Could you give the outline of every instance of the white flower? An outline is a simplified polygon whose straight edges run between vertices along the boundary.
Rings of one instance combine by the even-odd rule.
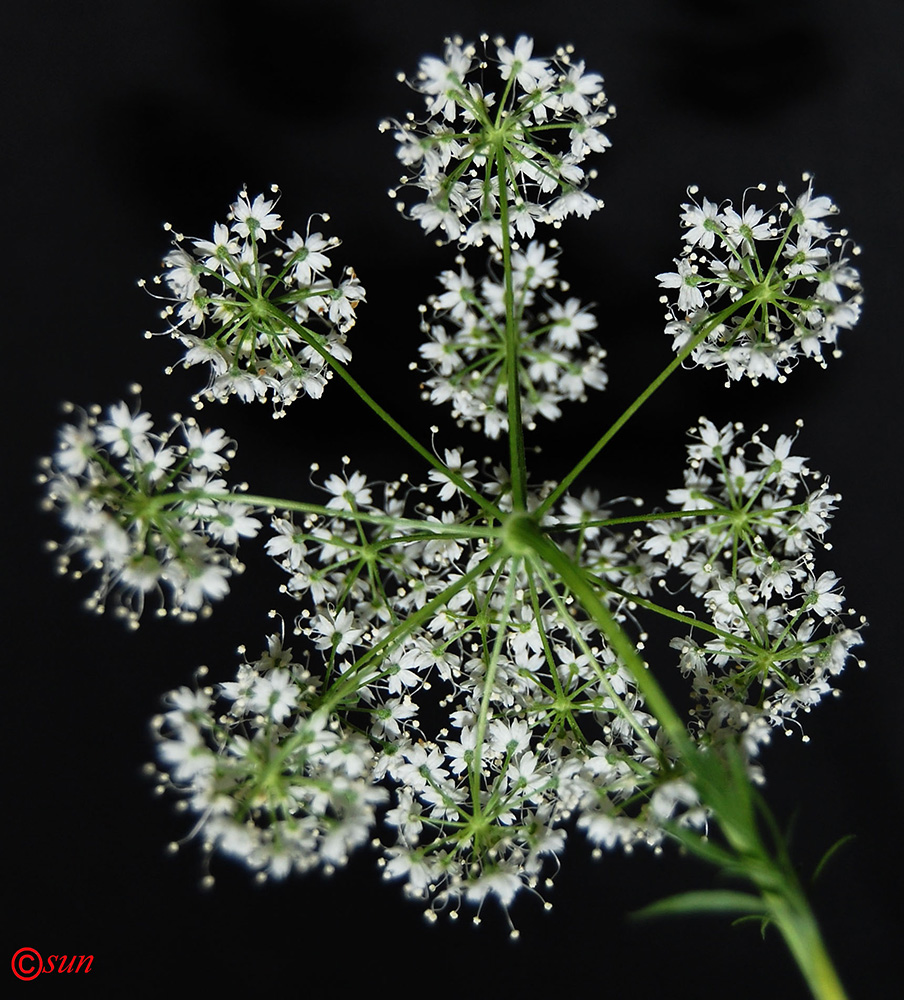
[[[669,566],[681,566],[684,562],[689,550],[689,540],[681,530],[678,522],[669,520],[661,520],[650,523],[650,530],[655,534],[644,542],[644,548],[655,555],[667,555]]]
[[[147,432],[154,426],[150,416],[147,412],[132,413],[124,401],[108,407],[108,420],[97,425],[96,434],[101,443],[110,445],[111,454],[118,457],[125,456],[131,451],[147,454],[150,448]]]
[[[309,234],[304,238],[294,231],[285,243],[292,252],[292,278],[300,285],[311,285],[315,279],[315,275],[319,277],[328,269],[331,263],[326,251],[335,248],[339,241],[335,239],[327,239],[319,232]]]
[[[795,206],[795,215],[801,216],[800,231],[805,234],[811,235],[817,238],[825,238],[829,232],[828,228],[821,220],[828,215],[837,213],[837,208],[828,197],[824,196],[813,197],[812,179],[804,178],[809,180],[807,190],[798,197]]]
[[[58,447],[53,458],[54,463],[57,467],[68,475],[77,477],[82,475],[88,466],[94,453],[94,448],[96,437],[94,430],[86,424],[79,425],[67,424],[60,429]]]
[[[371,505],[372,501],[371,491],[367,486],[366,476],[359,472],[354,472],[350,477],[344,478],[334,474],[329,477],[324,484],[325,489],[333,495],[326,505],[332,508],[350,510]]]
[[[581,60],[568,68],[564,79],[561,83],[562,93],[559,99],[562,107],[573,110],[580,115],[587,115],[591,111],[592,103],[587,99],[597,96],[603,87],[603,79],[601,75],[596,73],[585,73],[585,61]]]
[[[225,502],[217,505],[215,517],[211,519],[208,531],[211,536],[226,545],[232,546],[237,544],[239,537],[251,538],[256,536],[261,526],[261,522],[256,518],[249,515],[245,506],[236,502]]]
[[[472,461],[462,464],[462,448],[445,449],[445,464],[448,469],[466,480],[473,479],[477,472],[476,463]],[[441,500],[448,500],[455,495],[459,488],[446,472],[430,469],[429,474],[430,479],[441,484],[439,495]]]
[[[431,98],[428,103],[431,112],[448,120],[453,120],[457,112],[456,96],[461,93],[464,80],[472,65],[472,53],[463,50],[459,43],[448,41],[445,48],[445,59],[441,60],[432,56],[425,56],[420,62],[418,76],[418,89]]]
[[[209,599],[219,600],[229,592],[228,579],[231,571],[223,565],[198,561],[194,566],[187,567],[176,564],[168,572],[167,577],[175,583],[177,588],[175,599],[181,607],[193,610],[201,608]]]
[[[265,676],[258,676],[254,679],[247,704],[249,710],[269,715],[276,722],[281,722],[296,708],[299,691],[297,685],[293,683],[291,673],[287,670],[277,669],[271,671]]]
[[[474,279],[462,268],[458,274],[448,270],[441,273],[440,280],[447,290],[435,299],[435,306],[436,310],[449,310],[451,317],[459,321],[467,319],[473,310],[473,301]]]
[[[503,45],[498,48],[498,57],[500,61],[500,75],[503,80],[508,80],[514,73],[518,83],[524,91],[531,92],[537,87],[547,83],[550,75],[549,65],[545,60],[532,58],[534,40],[526,36],[519,36],[515,44],[514,51]],[[572,89],[575,81],[570,80]]]
[[[839,594],[833,592],[840,581],[833,572],[823,572],[818,579],[810,578],[807,585],[808,593],[808,607],[816,614],[823,618],[836,613],[840,610],[843,604],[843,597]]]
[[[691,312],[703,306],[704,298],[699,286],[701,279],[691,262],[683,260],[676,260],[677,272],[660,273],[656,277],[662,288],[679,288],[678,309],[684,312]]]
[[[196,424],[187,424],[184,430],[187,447],[191,456],[192,465],[197,468],[216,471],[225,467],[228,463],[227,457],[219,454],[230,442],[221,428],[202,432]]]
[[[762,221],[765,213],[754,205],[746,206],[743,216],[739,215],[733,208],[727,208],[721,216],[721,220],[724,224],[726,231],[726,238],[731,246],[737,247],[745,242],[747,251],[753,251],[756,241],[770,238],[773,234],[772,225],[768,220]]]
[[[479,875],[475,880],[469,880],[466,884],[466,896],[469,901],[475,903],[481,903],[490,892],[499,898],[502,907],[506,908],[511,905],[516,894],[522,886],[521,879],[515,873],[502,871],[495,871]]]
[[[584,191],[572,189],[566,191],[559,197],[549,204],[547,211],[548,218],[553,221],[560,221],[573,214],[586,219],[594,212],[604,207],[602,201]]]
[[[200,732],[192,726],[184,726],[179,731],[177,737],[166,740],[158,747],[158,756],[166,764],[171,766],[173,779],[179,782],[188,782],[206,785],[208,777],[214,769],[216,760],[215,756],[207,747],[203,741]]]
[[[280,216],[270,211],[274,205],[274,201],[265,199],[263,195],[257,195],[253,202],[249,202],[247,190],[243,189],[235,203],[231,206],[232,228],[239,236],[266,241],[268,231],[278,230],[283,225]]]
[[[318,649],[335,649],[336,655],[341,655],[357,642],[364,632],[362,628],[353,628],[354,618],[352,611],[341,611],[332,616],[327,610],[313,621],[312,631],[315,636],[315,644]]]
[[[682,236],[689,246],[699,246],[707,250],[715,244],[716,235],[722,232],[722,219],[718,204],[711,202],[704,197],[702,206],[696,204],[683,204],[681,220],[688,229]]]
[[[566,348],[574,348],[580,345],[580,334],[596,328],[597,324],[595,317],[589,312],[581,308],[581,304],[579,299],[572,297],[563,305],[555,303],[551,306],[549,315],[553,323],[553,328],[550,333],[550,338],[555,347]]]
[[[209,241],[197,239],[192,241],[198,253],[209,255],[203,262],[206,267],[212,269],[224,269],[232,266],[233,259],[241,254],[241,249],[238,241],[230,237],[229,229],[225,224],[215,223],[213,231],[213,240]],[[186,263],[191,267],[193,263],[192,258],[185,254]],[[195,291],[199,290],[201,284],[195,280]]]

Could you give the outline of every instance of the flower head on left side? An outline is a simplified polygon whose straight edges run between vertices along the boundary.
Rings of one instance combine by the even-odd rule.
[[[104,410],[95,405],[83,410],[69,404],[65,407],[74,419],[60,428],[56,452],[42,462],[41,482],[46,486],[45,508],[58,511],[71,536],[64,544],[50,543],[58,553],[60,572],[70,571],[73,556],[80,556],[85,567],[71,570],[76,577],[95,571],[100,578],[87,606],[102,613],[112,597],[116,612],[135,627],[150,595],[158,595],[158,615],[169,610],[186,620],[208,611],[211,603],[229,592],[229,577],[243,568],[234,553],[240,538],[255,537],[261,525],[245,505],[237,502],[221,476],[234,452],[234,444],[221,429],[202,430],[194,420],[174,417],[170,427],[156,433],[151,415],[121,401]]]

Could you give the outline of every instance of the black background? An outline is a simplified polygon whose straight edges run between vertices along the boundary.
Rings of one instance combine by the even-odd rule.
[[[570,40],[591,69],[603,72],[618,113],[593,191],[608,202],[605,211],[563,227],[561,270],[581,299],[597,303],[600,340],[609,352],[610,389],[537,434],[536,476],[560,474],[670,357],[654,277],[679,251],[678,207],[690,182],[712,199],[736,198],[747,185],[785,180],[794,194],[802,170],[812,170],[860,245],[866,299],[861,326],[841,337],[846,356],[824,372],[806,363],[783,385],[723,387],[719,374],[694,371],[675,376],[611,446],[588,479],[606,495],[639,494],[656,504],[681,477],[685,429],[699,416],[770,423],[776,435],[805,420],[798,447],[844,496],[823,565],[844,578],[848,603],[869,617],[865,672],[848,669],[842,691],[806,720],[811,744],[780,738],[765,754],[770,800],[783,822],[798,810],[794,848],[805,872],[838,836],[857,834],[813,894],[829,944],[853,998],[895,996],[889,984],[900,972],[900,763],[901,661],[892,644],[899,617],[900,337],[899,260],[904,79],[898,57],[904,17],[898,0],[801,0],[758,4],[672,0],[500,4],[464,2],[439,10],[415,3],[134,1],[116,3],[36,2],[6,22],[2,61],[7,262],[3,284],[5,372],[6,596],[7,863],[12,879],[6,949],[95,954],[91,976],[141,997],[178,982],[193,990],[323,988],[547,995],[551,989],[677,996],[796,997],[805,994],[778,938],[712,918],[634,925],[625,914],[670,892],[714,885],[712,873],[677,855],[608,855],[595,864],[579,835],[567,848],[548,915],[527,895],[512,910],[522,941],[511,944],[504,920],[488,905],[480,930],[466,920],[429,927],[394,885],[382,884],[368,851],[331,879],[315,876],[260,888],[228,861],[214,862],[214,890],[202,893],[200,855],[192,845],[172,859],[163,847],[187,832],[187,820],[156,799],[140,768],[153,752],[147,726],[161,695],[207,662],[214,680],[230,678],[240,642],[260,650],[272,606],[294,613],[276,591],[282,576],[245,546],[249,570],[209,620],[191,628],[149,620],[136,635],[80,611],[87,586],[57,578],[41,540],[61,536],[52,518],[37,513],[36,457],[52,449],[60,399],[109,404],[139,380],[145,405],[160,421],[198,387],[199,371],[162,378],[176,345],[140,335],[160,321],[135,279],[152,276],[167,245],[161,222],[205,238],[244,182],[252,194],[278,181],[287,224],[300,230],[311,212],[328,210],[344,244],[335,261],[354,265],[369,294],[351,338],[356,373],[406,426],[441,425],[440,444],[482,454],[486,446],[419,401],[416,377],[406,370],[419,345],[416,308],[454,257],[399,216],[384,193],[400,173],[391,138],[377,134],[378,120],[419,106],[396,76],[452,34],[533,34],[538,55]],[[305,497],[308,464],[335,471],[341,454],[372,476],[423,472],[338,383],[319,402],[299,401],[279,423],[262,407],[210,408],[205,416],[241,443],[232,474],[262,493]]]

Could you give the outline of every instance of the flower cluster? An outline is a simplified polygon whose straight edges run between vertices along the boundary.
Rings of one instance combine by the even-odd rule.
[[[299,667],[272,637],[270,653],[220,690],[234,704],[218,729],[210,693],[174,692],[160,752],[161,765],[200,817],[205,841],[246,859],[251,866],[278,875],[316,863],[335,865],[353,844],[380,834],[373,806],[388,794],[383,820],[385,876],[403,880],[405,894],[426,901],[429,913],[496,896],[506,908],[521,887],[536,886],[563,847],[570,818],[596,847],[660,842],[663,820],[680,812],[684,822],[700,822],[703,814],[624,666],[595,626],[575,612],[564,584],[540,562],[512,555],[500,542],[501,530],[461,506],[450,481],[440,473],[421,486],[403,479],[379,486],[358,472],[331,475],[324,484],[328,504],[295,523],[288,514],[275,516],[268,551],[289,575],[285,589],[306,603],[295,624],[322,656],[322,668]],[[567,496],[543,526],[564,536],[567,549],[606,591],[613,614],[626,623],[626,604],[667,570],[636,542],[606,527],[598,495],[589,489],[579,498]],[[448,464],[499,501],[505,523],[507,475],[498,468],[481,484],[475,464],[454,453]],[[243,713],[242,739],[231,740],[233,718]],[[320,748],[326,718],[332,719],[327,749]],[[185,716],[200,704],[200,725]],[[438,491],[442,510],[424,498]],[[531,497],[535,505],[548,485]]]
[[[194,813],[205,848],[239,858],[263,879],[342,865],[360,845],[382,846],[381,868],[434,916],[495,897],[506,911],[519,891],[547,886],[570,830],[582,832],[595,849],[651,845],[715,819],[732,849],[738,845],[708,775],[728,762],[732,780],[759,773],[755,757],[776,726],[788,732],[827,693],[862,637],[849,623],[837,576],[815,565],[838,496],[793,450],[797,435],[773,438],[702,418],[693,433],[684,485],[667,493],[670,511],[629,511],[588,487],[578,496],[565,489],[677,365],[674,361],[557,484],[530,484],[520,418],[529,429],[608,383],[593,315],[558,278],[558,244],[534,240],[537,225],[595,211],[582,161],[609,146],[601,127],[613,116],[599,77],[561,48],[554,59],[534,58],[532,39],[521,35],[511,49],[499,38],[493,55],[449,39],[442,59],[427,56],[411,86],[426,98],[427,119],[393,123],[414,219],[463,247],[491,243],[487,275],[475,279],[460,255],[422,311],[424,396],[493,440],[508,432],[510,470],[451,448],[439,459],[383,411],[345,371],[347,334],[364,291],[350,267],[337,285],[327,274],[338,240],[308,229],[281,242],[276,199],[242,192],[209,241],[178,236],[156,283],[167,288],[169,333],[185,347],[184,365],[210,364],[206,398],[272,399],[276,416],[301,394],[318,397],[333,370],[431,466],[425,480],[374,481],[347,466],[320,483],[320,504],[257,497],[220,479],[234,450],[224,433],[175,416],[163,432],[137,406],[90,407],[64,428],[43,475],[49,508],[59,510],[72,535],[59,554],[64,569],[76,554],[101,577],[90,605],[101,611],[115,592],[118,612],[135,625],[150,594],[187,619],[227,592],[239,541],[259,534],[261,508],[271,517],[266,553],[286,575],[279,591],[296,602],[294,631],[310,648],[298,658],[279,631],[256,660],[243,658],[233,681],[178,688],[154,722],[158,782]],[[835,206],[807,191],[767,215],[753,204],[684,204],[685,247],[675,272],[658,275],[662,287],[677,290],[667,329],[682,360],[726,368],[729,379],[783,378],[800,356],[816,357],[860,316],[858,272],[848,263],[846,233],[828,227]],[[672,641],[693,702],[689,732],[642,657],[649,641],[644,614],[675,622],[688,630]],[[758,891],[766,884],[755,850],[725,868],[748,872]],[[656,591],[687,593],[698,608],[656,604]],[[486,84],[491,60],[499,67],[499,95]]]
[[[281,635],[270,635],[267,650],[255,662],[241,664],[235,680],[212,688],[181,688],[167,695],[167,711],[153,721],[159,744],[162,785],[187,795],[190,808],[203,815],[206,848],[239,858],[263,876],[280,878],[321,865],[327,870],[345,863],[350,851],[365,841],[374,822],[374,807],[386,798],[386,792],[372,783],[373,754],[365,740],[353,733],[339,734],[325,713],[307,712],[318,685],[303,665],[293,661],[292,650],[283,648]]]
[[[72,535],[59,554],[61,570],[68,569],[73,553],[79,553],[88,569],[99,571],[101,580],[88,605],[101,613],[111,592],[117,595],[116,611],[136,627],[148,594],[156,593],[161,599],[160,613],[165,613],[166,600],[182,618],[190,619],[228,592],[230,575],[243,569],[233,553],[241,537],[255,537],[261,523],[249,513],[248,505],[235,498],[219,474],[227,469],[235,447],[221,429],[202,430],[194,419],[175,420],[169,429],[155,434],[151,417],[120,402],[109,407],[104,420],[97,405],[83,411],[68,407],[78,418],[61,429],[57,451],[43,462],[48,508],[57,509]]]
[[[807,467],[805,458],[791,454],[795,438],[782,434],[770,445],[762,437],[768,427],[739,443],[740,425],[718,427],[702,417],[690,447],[684,487],[670,491],[668,500],[693,513],[653,522],[643,548],[663,558],[685,578],[690,590],[704,601],[706,612],[689,635],[674,640],[685,676],[692,678],[698,722],[709,738],[739,732],[746,735],[749,752],[777,726],[783,728],[831,691],[831,681],[844,667],[851,648],[861,643],[860,633],[845,623],[838,577],[831,571],[816,573],[814,550],[824,547],[823,537],[839,496],[830,492],[827,481]]]
[[[351,358],[345,335],[355,322],[355,311],[366,292],[350,267],[336,285],[328,274],[332,262],[329,255],[341,241],[312,230],[313,216],[303,236],[295,231],[283,242],[276,237],[283,220],[274,212],[275,200],[258,195],[252,200],[243,188],[228,214],[229,224],[215,223],[210,241],[175,236],[174,247],[163,261],[165,271],[154,283],[166,287],[171,297],[161,315],[171,324],[168,332],[186,348],[183,365],[210,364],[210,380],[202,396],[223,401],[234,394],[244,401],[272,399],[276,416],[301,394],[319,398],[331,373],[328,366],[331,357],[346,364]]]
[[[746,376],[755,383],[760,379],[783,380],[800,357],[810,357],[825,367],[824,346],[837,356],[836,342],[840,330],[853,328],[860,316],[859,272],[850,264],[846,253],[859,254],[857,246],[850,247],[845,230],[834,232],[826,221],[838,212],[828,197],[813,195],[812,180],[805,173],[806,189],[793,204],[783,200],[771,215],[746,200],[739,211],[729,203],[719,205],[707,200],[682,205],[685,245],[676,271],[657,275],[662,288],[677,289],[677,300],[670,308],[666,331],[673,339],[673,348],[679,352],[693,342],[690,359],[705,368],[725,367],[730,381]],[[780,184],[778,191],[783,198],[787,190]]]
[[[422,322],[422,330],[430,339],[420,347],[420,355],[431,364],[433,375],[425,381],[430,400],[437,404],[451,402],[454,416],[495,439],[507,429],[506,316],[504,280],[487,274],[478,284],[458,257],[459,272],[448,270],[439,275],[444,291],[431,299],[434,320]],[[563,304],[552,300],[547,291],[555,287],[558,270],[557,260],[542,243],[532,242],[525,249],[512,254],[514,317],[518,347],[523,422],[531,429],[538,414],[552,421],[560,417],[562,401],[585,401],[588,388],[603,389],[608,379],[602,364],[604,353],[586,334],[597,326],[595,316],[573,296]],[[542,292],[549,305],[534,319],[532,312],[538,291]]]
[[[398,157],[413,174],[401,180],[406,191],[416,189],[423,200],[408,210],[427,232],[442,231],[447,239],[465,245],[480,244],[486,237],[501,246],[504,202],[506,220],[521,237],[533,238],[537,223],[557,224],[570,215],[587,216],[603,204],[584,190],[590,174],[580,165],[591,152],[602,152],[611,144],[601,129],[616,113],[608,103],[600,74],[586,72],[584,61],[573,61],[571,48],[559,49],[552,60],[533,56],[533,39],[520,35],[512,50],[497,38],[495,58],[486,51],[488,38],[483,37],[484,55],[479,58],[475,47],[458,38],[447,40],[443,58],[424,57],[410,86],[425,97],[427,117],[422,123],[412,115],[403,123],[385,121],[381,127],[392,131],[399,144]],[[497,64],[500,80],[488,82],[484,74],[491,60]]]

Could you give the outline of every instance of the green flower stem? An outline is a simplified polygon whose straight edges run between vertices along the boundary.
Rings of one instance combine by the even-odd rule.
[[[746,649],[750,653],[758,654],[763,652],[763,647],[742,637],[716,627],[698,618],[675,611],[630,592],[614,586],[598,578],[594,578],[601,589],[614,593],[631,603],[662,616],[719,637],[725,639],[727,644]]]
[[[533,564],[555,604],[561,618],[567,625],[579,647],[593,667],[600,681],[605,687],[608,695],[621,715],[629,724],[650,752],[664,768],[668,768],[668,762],[663,753],[662,748],[658,746],[646,727],[642,725],[625,701],[616,692],[604,668],[600,666],[596,656],[585,638],[581,633],[540,560],[534,555]]]
[[[655,392],[681,365],[708,335],[713,330],[746,304],[757,297],[756,290],[747,293],[722,311],[704,321],[699,330],[671,362],[624,411],[596,443],[561,481],[552,493],[537,507],[537,514],[542,515],[565,493],[573,481],[590,463],[602,449]]]
[[[515,312],[511,250],[511,234],[509,226],[508,187],[506,153],[504,143],[500,140],[496,145],[496,167],[499,190],[499,200],[505,291],[504,296],[506,320],[505,326],[508,426],[513,505],[515,510],[524,510],[526,506],[526,490],[527,476],[521,405],[520,370],[520,341],[517,318]]]
[[[769,894],[763,894],[775,922],[806,981],[815,1000],[847,1000],[847,995],[835,969],[824,943],[815,917],[803,893],[799,892],[790,898],[771,899]]]
[[[532,561],[526,561],[525,566],[527,573],[532,607],[537,624],[551,681],[553,686],[555,699],[562,699],[565,693],[559,676],[549,637],[544,627],[535,577],[536,567]],[[540,681],[536,678],[538,685],[548,691]]]
[[[682,756],[693,754],[694,746],[682,721],[675,711],[664,692],[641,658],[635,646],[600,599],[595,586],[589,581],[581,569],[556,545],[536,530],[530,540],[531,547],[536,554],[551,566],[597,624],[618,657],[631,674],[647,705]]]
[[[406,518],[398,518],[387,515],[372,514],[358,509],[351,510],[246,493],[208,493],[193,492],[186,494],[165,495],[164,499],[183,499],[193,501],[201,499],[242,503],[251,507],[308,513],[331,518],[338,517],[349,521],[388,526],[394,528],[409,528],[422,533],[423,537],[450,538],[454,537],[488,539],[501,538],[502,530],[489,525],[483,526]],[[398,540],[404,541],[409,539],[409,535],[401,535]]]
[[[499,659],[506,632],[506,628],[498,628],[483,679],[483,690],[477,722],[473,758],[469,767],[469,781],[472,803],[475,817],[481,813],[480,790],[480,779],[482,767],[482,752],[491,711],[490,704]],[[504,603],[500,613],[500,622],[506,622],[513,604],[520,558],[514,555],[511,559],[509,580],[506,589]]]
[[[496,507],[473,488],[461,475],[450,469],[400,425],[392,416],[375,401],[351,375],[343,364],[333,357],[316,336],[277,307],[266,300],[262,299],[268,313],[302,337],[347,384],[371,410],[401,437],[414,450],[432,466],[451,480],[459,490],[476,503],[492,518],[501,519],[501,515]]]
[[[708,508],[654,512],[611,518],[566,523],[556,522],[555,531],[565,532],[583,530],[590,528],[609,527],[625,524],[636,523],[644,523],[657,520],[708,516],[723,512],[722,508],[713,506]],[[765,513],[782,512],[798,508],[788,507],[768,511]]]

